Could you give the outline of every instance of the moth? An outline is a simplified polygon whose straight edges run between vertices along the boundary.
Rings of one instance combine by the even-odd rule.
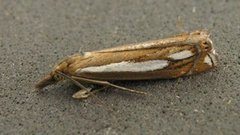
[[[72,95],[73,98],[81,99],[86,98],[100,90],[101,89],[93,89],[87,88],[84,84],[88,83],[103,86],[102,90],[107,87],[113,87],[122,90],[142,94],[146,94],[146,92],[139,91],[116,85],[110,82],[117,80],[135,80],[158,79],[168,79],[197,74],[213,69],[218,63],[218,56],[214,49],[212,41],[208,32],[204,30],[199,30],[187,33],[186,33],[163,39],[125,45],[117,47],[94,51],[82,54],[76,54],[68,57],[58,64],[55,67],[46,77],[36,84],[36,88],[40,89],[66,79],[70,80],[82,89]]]

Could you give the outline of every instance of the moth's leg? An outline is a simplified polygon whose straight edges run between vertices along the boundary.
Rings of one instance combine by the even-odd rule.
[[[147,95],[147,93],[145,92],[135,90],[124,87],[117,85],[111,83],[107,81],[104,81],[89,79],[76,76],[70,76],[74,79],[79,80],[92,83],[101,85],[110,86],[116,88],[120,90],[127,91],[133,93],[142,94]]]
[[[102,88],[97,89],[93,90],[90,88],[88,88],[83,85],[79,82],[72,78],[72,77],[65,74],[61,72],[57,72],[57,73],[67,79],[71,80],[73,83],[81,88],[82,89],[78,91],[71,96],[74,98],[79,99],[83,99],[87,98],[92,95],[106,88],[106,87],[110,87],[109,86],[105,86]]]
[[[91,89],[89,88],[87,88],[79,82],[73,79],[69,76],[61,72],[57,72],[57,73],[67,79],[71,80],[73,83],[81,88],[82,89],[72,95],[73,98],[80,99],[84,99],[90,96],[91,92]]]
[[[82,89],[78,91],[73,94],[72,97],[76,99],[83,99],[88,98],[91,94],[90,95],[91,91],[90,89]]]
[[[88,90],[88,88],[87,88],[79,82],[73,79],[69,76],[61,72],[59,72],[57,71],[58,74],[67,79],[71,80],[74,84],[78,86],[82,89],[84,90]]]
[[[104,86],[104,87],[97,89],[91,89],[93,90],[89,89],[82,89],[73,94],[72,97],[76,99],[85,99],[89,97],[90,96],[91,96],[96,93],[106,88],[106,87],[110,87],[108,86]]]

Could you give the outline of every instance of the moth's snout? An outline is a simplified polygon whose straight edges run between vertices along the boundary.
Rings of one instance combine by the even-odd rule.
[[[64,72],[64,71],[68,65],[67,61],[66,63],[67,60],[65,60],[63,61],[54,68],[52,72],[47,75],[35,85],[35,88],[40,89],[41,89],[49,85],[55,84],[56,83],[62,80],[64,80],[64,79],[60,74],[59,76],[59,72]]]
[[[51,73],[46,76],[35,85],[35,88],[38,90],[42,89],[47,86],[50,85],[54,84],[58,82],[59,81],[55,79],[54,75],[52,75]]]

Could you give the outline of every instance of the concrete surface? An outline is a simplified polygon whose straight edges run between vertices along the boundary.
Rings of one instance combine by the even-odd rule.
[[[179,134],[238,134],[240,130],[240,53],[240,4],[239,0],[205,0],[199,1],[187,0],[183,1],[173,0],[136,0],[132,1],[124,0],[105,0],[100,1],[86,0],[73,0],[69,1],[63,0],[0,0],[0,61],[1,65],[0,108],[0,134],[164,134],[168,135]],[[199,75],[171,80],[161,80],[117,82],[117,84],[132,88],[144,90],[154,95],[145,97],[116,91],[110,89],[84,101],[75,100],[70,97],[79,88],[69,83],[65,83],[46,88],[40,93],[32,92],[34,83],[50,71],[53,66],[64,57],[82,51],[87,51],[114,46],[121,44],[144,41],[151,39],[158,39],[179,33],[181,30],[176,27],[177,22],[184,25],[184,31],[191,31],[197,29],[208,29],[211,33],[216,49],[220,56],[220,64],[218,68],[210,72]]]

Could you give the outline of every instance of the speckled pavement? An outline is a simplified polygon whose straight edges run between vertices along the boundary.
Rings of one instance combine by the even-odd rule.
[[[236,135],[240,132],[240,39],[240,0],[203,0],[199,1],[187,0],[183,1],[171,0],[104,0],[100,1],[86,0],[36,0],[0,0],[0,68],[1,72],[0,81],[0,134],[83,134],[103,134],[107,135],[122,134],[156,134],[171,135],[175,134],[208,135],[217,135],[221,134]],[[64,57],[82,51],[88,51],[110,47],[128,43],[132,43],[162,38],[174,35],[183,31],[192,31],[198,29],[209,29],[221,62],[217,68],[209,72],[194,76],[170,80],[129,81],[115,83],[131,88],[140,89],[153,95],[151,96],[141,96],[109,89],[83,101],[74,100],[70,96],[79,89],[72,84],[68,82],[49,87],[39,92],[34,92],[34,84],[47,73],[51,71],[52,67]]]

